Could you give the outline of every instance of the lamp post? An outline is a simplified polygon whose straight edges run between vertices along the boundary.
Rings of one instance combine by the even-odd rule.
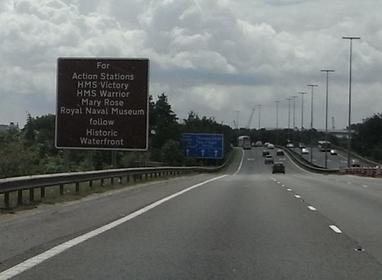
[[[290,104],[291,106],[290,102],[292,99],[293,98],[288,98],[286,99],[288,102],[288,129],[290,129]]]
[[[258,129],[262,128],[261,127],[261,109],[262,105],[258,105]]]
[[[310,127],[311,131],[310,138],[310,144],[311,148],[310,153],[310,161],[312,164],[313,160],[313,136],[312,138],[313,132],[313,105],[314,87],[318,87],[318,85],[314,84],[309,84],[308,87],[311,87],[311,118]]]
[[[278,118],[279,120],[278,111],[278,106],[280,102],[281,101],[275,101],[276,107],[276,129],[278,129]]]
[[[300,95],[301,93],[301,99],[302,97],[301,104],[301,132],[304,128],[304,124],[303,126],[304,122],[304,95],[308,93],[306,92],[299,92]]]
[[[278,125],[279,127],[278,121],[279,117],[279,113],[278,108],[279,110],[279,105],[280,101],[275,101],[276,107],[276,144],[279,144],[279,134]]]
[[[292,96],[293,102],[293,129],[294,129],[296,128],[295,119],[296,103],[296,100],[297,96]]]
[[[351,131],[351,93],[352,73],[352,41],[355,40],[359,40],[360,38],[361,37],[353,36],[343,36],[342,39],[346,39],[350,41],[350,57],[349,76],[349,102],[348,107],[349,105],[348,114],[348,138],[347,149],[348,147],[347,162],[348,167],[349,169],[351,164],[350,161],[351,139],[352,138]]]
[[[326,106],[325,131],[325,138],[326,144],[328,141],[328,80],[329,74],[330,72],[334,72],[334,70],[324,69],[325,70],[321,70],[321,72],[326,72]],[[327,168],[327,147],[325,147],[325,168]]]

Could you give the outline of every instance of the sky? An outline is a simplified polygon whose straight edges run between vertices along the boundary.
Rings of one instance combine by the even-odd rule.
[[[325,128],[326,75],[319,70],[332,69],[336,71],[329,74],[329,128],[332,128],[332,118],[337,129],[346,127],[348,119],[349,73],[349,40],[343,40],[341,36],[360,36],[361,40],[353,40],[352,122],[355,123],[382,111],[382,16],[382,0],[150,0],[0,0],[0,124],[16,122],[24,126],[27,112],[36,117],[55,112],[56,100],[56,73],[58,57],[87,57],[148,58],[150,62],[149,93],[155,97],[164,92],[168,96],[169,102],[180,120],[186,118],[191,110],[202,116],[214,117],[218,122],[234,126],[233,120],[237,120],[240,127],[246,127],[253,107],[255,111],[250,127],[258,128],[260,112],[260,127],[276,127],[276,101],[280,101],[278,127],[288,127],[288,98],[298,96],[295,101],[295,125],[301,127],[302,92],[308,92],[304,97],[304,127],[310,127],[311,91],[307,84],[319,84],[314,90],[314,128]],[[293,122],[293,101],[292,103],[290,126]]]

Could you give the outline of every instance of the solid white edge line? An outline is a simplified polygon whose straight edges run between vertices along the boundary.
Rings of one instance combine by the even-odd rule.
[[[244,155],[244,150],[243,149],[241,150],[242,152],[241,160],[239,166],[237,170],[233,175],[233,176],[237,175],[240,171],[243,163]]]
[[[298,168],[306,173],[311,174],[313,173],[311,172],[310,172],[304,169],[295,163],[286,152],[285,154],[288,158],[290,162]]]
[[[188,188],[169,196],[159,200],[128,215],[87,233],[81,235],[75,238],[58,245],[46,251],[28,259],[0,273],[0,280],[6,280],[16,276],[29,269],[61,253],[72,247],[73,247],[87,240],[100,234],[116,227],[145,213],[158,206],[174,198],[194,189],[211,182],[218,180],[229,175],[223,175],[221,176],[215,177],[205,181],[192,186]]]
[[[316,211],[317,209],[316,208],[312,206],[308,206],[308,208],[312,211]]]
[[[338,233],[339,234],[343,232],[338,228],[338,227],[334,225],[332,225],[328,226],[336,233]]]

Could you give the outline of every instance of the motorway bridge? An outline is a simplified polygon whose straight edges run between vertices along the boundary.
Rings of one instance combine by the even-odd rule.
[[[244,151],[237,149],[234,161],[225,172],[217,174],[200,174],[144,183],[134,187],[91,196],[82,200],[63,204],[41,206],[34,210],[0,216],[0,279],[220,279],[291,279],[295,280],[304,279],[358,279],[382,279],[382,179],[362,177],[312,174],[298,167],[286,156],[276,159],[285,162],[286,174],[271,174],[271,165],[264,165],[261,148]]]

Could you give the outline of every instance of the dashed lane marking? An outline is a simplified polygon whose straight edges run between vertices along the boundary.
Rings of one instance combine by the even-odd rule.
[[[335,233],[339,234],[343,233],[342,232],[338,227],[334,225],[331,225],[329,226]]]
[[[317,209],[316,208],[312,206],[308,206],[308,209],[312,211],[316,211]]]
[[[299,195],[294,195],[295,198],[301,198],[301,196]]]

